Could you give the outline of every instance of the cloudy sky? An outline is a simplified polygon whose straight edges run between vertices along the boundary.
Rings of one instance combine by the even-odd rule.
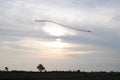
[[[119,28],[120,22],[120,0],[0,0],[0,70],[3,70],[6,65],[11,70],[26,70],[37,71],[36,66],[39,64],[43,64],[47,70],[76,70],[80,69],[82,71],[120,71],[120,30],[120,26]],[[70,29],[53,23],[47,22],[35,22],[35,20],[48,20],[52,21],[68,26],[75,28],[86,30],[91,30],[91,32],[84,32]]]

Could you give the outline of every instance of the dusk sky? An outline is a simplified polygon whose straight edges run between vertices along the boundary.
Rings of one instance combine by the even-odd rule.
[[[52,70],[70,70],[93,71],[120,71],[120,0],[0,0],[0,70],[4,70],[6,66],[11,70],[18,70],[37,71],[38,64],[43,64],[47,70],[51,71]],[[84,32],[71,29],[52,23],[48,22],[35,22],[35,20],[47,20],[54,21],[61,24],[75,28],[86,30],[91,30],[91,32]]]

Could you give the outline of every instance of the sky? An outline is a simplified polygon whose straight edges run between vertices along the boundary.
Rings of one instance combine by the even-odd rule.
[[[18,70],[37,71],[37,66],[42,63],[48,71],[55,70],[66,70],[64,71],[70,70],[93,71],[120,71],[120,41],[120,26],[119,28],[120,22],[120,0],[0,0],[0,70],[4,70],[6,66],[11,70]],[[84,30],[91,30],[91,32],[84,32],[71,29],[64,27],[60,25],[49,22],[35,22],[35,20],[47,20],[52,21],[68,26]]]

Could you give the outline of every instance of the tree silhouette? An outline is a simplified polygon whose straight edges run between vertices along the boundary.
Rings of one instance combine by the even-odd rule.
[[[8,71],[8,67],[5,67],[5,71]]]
[[[41,64],[40,63],[37,67],[37,68],[41,73],[44,69],[45,71],[45,67]]]

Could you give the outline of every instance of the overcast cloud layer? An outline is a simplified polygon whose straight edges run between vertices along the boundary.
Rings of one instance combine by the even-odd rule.
[[[12,70],[16,69],[17,70],[36,70],[36,66],[41,63],[45,66],[47,70],[76,70],[80,69],[82,71],[120,71],[120,41],[120,26],[119,28],[120,22],[120,0],[0,0],[0,70],[7,66]],[[53,21],[69,26],[76,28],[88,30],[91,30],[91,32],[81,32],[66,28],[56,24],[45,22],[41,23],[37,22],[34,21],[38,19],[39,20],[49,20]]]

